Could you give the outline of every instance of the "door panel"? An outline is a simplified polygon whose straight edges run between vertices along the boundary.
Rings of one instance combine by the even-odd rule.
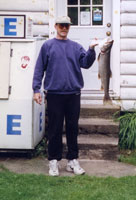
[[[9,81],[10,65],[10,42],[0,42],[0,99],[8,99],[9,91]]]
[[[73,24],[71,26],[68,37],[72,40],[73,40],[79,43],[87,50],[91,41],[95,38],[97,38],[99,42],[100,41],[109,36],[106,35],[107,31],[112,33],[112,18],[111,14],[112,4],[112,0],[63,0],[59,0],[57,3],[58,13],[57,11],[57,16],[65,15],[69,15],[71,17],[72,21]],[[98,78],[98,63],[97,59],[93,65],[90,69],[84,70],[86,69],[82,69],[83,76],[84,80],[84,86],[83,90],[100,90],[101,86],[100,80]],[[99,47],[95,47],[97,57],[98,57],[99,51],[100,53]],[[60,10],[59,7],[60,4],[63,5],[63,9]],[[110,89],[112,89],[112,79],[110,82]]]

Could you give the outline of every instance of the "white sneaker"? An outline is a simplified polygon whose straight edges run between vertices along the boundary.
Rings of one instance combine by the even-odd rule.
[[[69,160],[67,164],[66,170],[70,172],[74,172],[74,174],[79,175],[85,174],[85,170],[82,168],[81,167],[78,161],[79,160],[74,159],[73,160]]]
[[[54,160],[49,161],[49,175],[52,176],[59,176],[59,171],[58,167],[59,169],[58,161],[54,159]]]

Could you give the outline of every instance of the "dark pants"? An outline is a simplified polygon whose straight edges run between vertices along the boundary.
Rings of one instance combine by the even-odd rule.
[[[64,122],[64,118],[65,118],[66,128],[66,135],[68,151],[66,158],[69,160],[78,158],[78,146],[77,142],[78,130],[78,123],[80,111],[80,94],[70,94],[66,95],[56,94],[52,94],[48,93],[47,96],[48,117],[49,121],[48,132],[48,160],[54,160],[52,159],[61,160],[62,158],[62,152],[63,148],[62,139],[63,126]]]

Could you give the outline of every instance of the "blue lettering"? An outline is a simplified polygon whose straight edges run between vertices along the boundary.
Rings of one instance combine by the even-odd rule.
[[[20,127],[20,122],[13,122],[13,120],[21,120],[21,115],[7,115],[7,135],[21,135],[21,131],[19,130],[13,130],[14,127]]]
[[[17,22],[17,19],[15,18],[5,18],[4,21],[5,26],[4,30],[4,34],[7,36],[12,36],[10,35],[15,36],[17,35],[17,32],[11,31],[9,30],[12,29],[16,29],[16,26],[14,25],[10,25],[10,22]]]
[[[39,125],[39,132],[42,131],[42,112],[40,112]]]

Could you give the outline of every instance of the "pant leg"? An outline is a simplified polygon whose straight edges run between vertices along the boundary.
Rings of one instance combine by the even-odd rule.
[[[70,160],[78,158],[78,146],[77,142],[78,130],[78,123],[80,112],[80,94],[73,94],[68,96],[67,102],[65,108],[65,112],[66,130],[66,136],[67,140],[68,152],[66,157],[69,161]]]
[[[62,134],[64,118],[64,104],[63,95],[51,94],[47,94],[47,98],[48,116],[48,123],[49,121],[48,128],[48,160],[54,160],[52,159],[61,160],[62,156],[62,147],[63,149],[62,142]]]

